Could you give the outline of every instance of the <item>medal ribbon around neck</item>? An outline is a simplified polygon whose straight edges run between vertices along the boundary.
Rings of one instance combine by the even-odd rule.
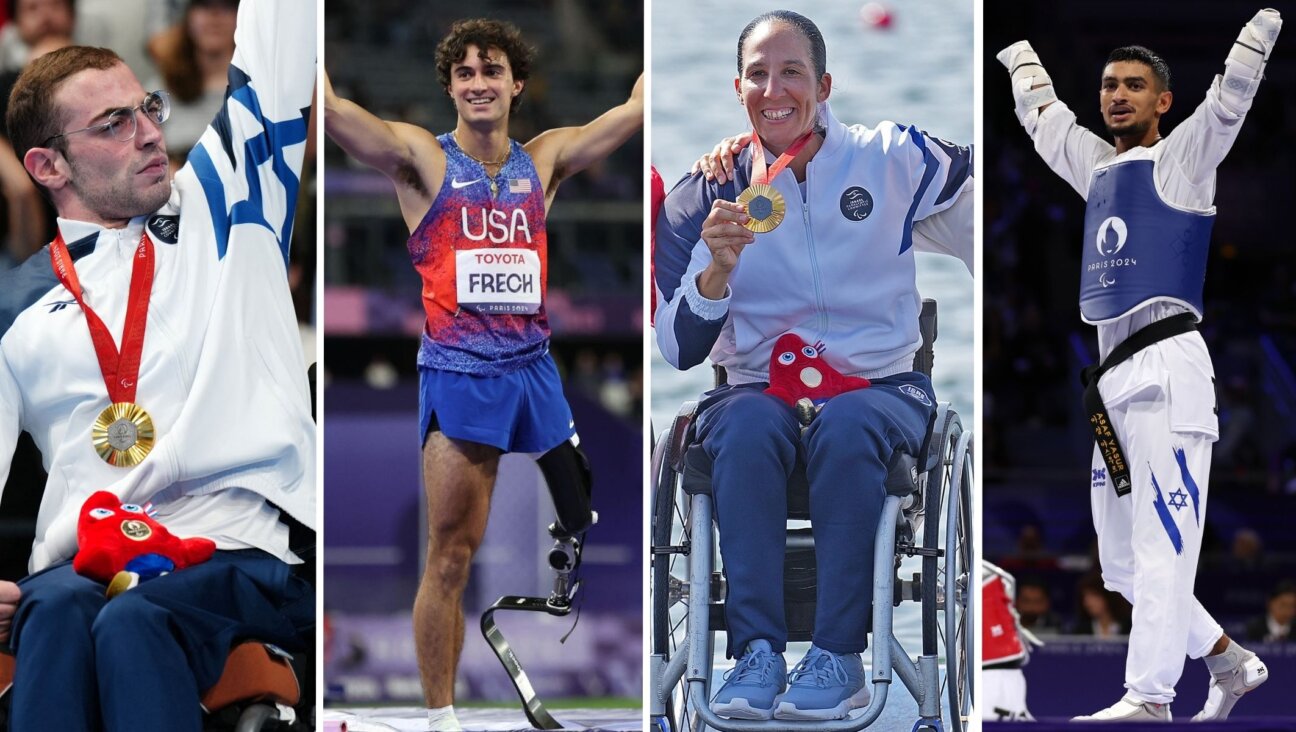
[[[110,465],[128,467],[139,463],[151,450],[155,441],[155,431],[150,415],[134,403],[142,355],[148,308],[154,276],[154,248],[145,231],[141,235],[134,257],[120,352],[106,325],[84,299],[83,290],[61,231],[50,245],[50,256],[54,270],[61,284],[72,294],[84,313],[111,405],[98,416],[92,429],[92,441],[97,453]]]
[[[764,150],[758,134],[753,133],[752,184],[738,196],[737,202],[746,206],[749,219],[743,226],[756,233],[766,233],[776,228],[784,218],[786,206],[783,196],[769,183],[789,165],[808,143],[814,134],[812,129],[792,143],[767,170]]]

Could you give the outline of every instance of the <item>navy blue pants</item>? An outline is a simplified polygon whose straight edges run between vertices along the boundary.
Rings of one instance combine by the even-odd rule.
[[[838,653],[862,652],[866,647],[872,595],[874,543],[885,492],[887,462],[898,447],[918,455],[935,409],[930,380],[920,373],[912,372],[872,381],[871,388],[841,394],[829,400],[803,436],[791,407],[762,391],[766,384],[722,387],[707,394],[700,405],[698,436],[712,463],[712,483],[720,535],[720,549],[728,581],[726,608],[730,655],[741,655],[750,641],[765,638],[779,653],[785,649],[787,637],[782,582],[787,514],[787,482],[800,456],[806,465],[818,579],[813,642],[821,648]]]
[[[200,731],[201,725],[200,694],[218,680],[232,644],[251,637],[295,650],[312,641],[314,632],[314,591],[306,581],[291,574],[290,566],[259,550],[218,551],[208,562],[145,582],[108,602],[104,597],[104,586],[75,573],[70,562],[57,565],[20,581],[22,597],[15,617],[10,644],[17,657],[13,692],[11,729],[15,732],[46,730],[77,732],[132,730]]]

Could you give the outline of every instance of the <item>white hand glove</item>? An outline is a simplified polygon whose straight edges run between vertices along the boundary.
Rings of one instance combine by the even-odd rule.
[[[997,54],[997,59],[1010,71],[1015,105],[1015,111],[1020,122],[1031,132],[1038,118],[1039,108],[1057,100],[1051,79],[1040,63],[1038,56],[1027,41],[1018,41]]]
[[[1262,9],[1241,30],[1225,62],[1225,71],[1220,88],[1222,102],[1235,112],[1245,113],[1259,85],[1267,60],[1271,53],[1282,24],[1280,14],[1274,9]]]
[[[1261,70],[1271,53],[1282,25],[1282,21],[1278,11],[1271,9],[1262,9],[1242,29],[1229,55],[1229,60],[1234,60],[1250,68]]]

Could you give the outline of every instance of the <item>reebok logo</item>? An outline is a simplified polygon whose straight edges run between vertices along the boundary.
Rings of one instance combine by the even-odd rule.
[[[464,182],[461,182],[456,179],[452,179],[451,185],[453,189],[460,189],[481,181],[483,179],[479,178]]]
[[[66,308],[70,305],[75,305],[77,300],[73,299],[74,300],[62,301],[57,301],[47,304],[50,308],[49,313],[51,314],[62,310]]]

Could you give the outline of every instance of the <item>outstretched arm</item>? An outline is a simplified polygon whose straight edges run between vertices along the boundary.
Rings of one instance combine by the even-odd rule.
[[[1019,40],[995,56],[1010,71],[1016,115],[1033,140],[1037,151],[1049,167],[1072,186],[1083,197],[1087,196],[1092,171],[1097,162],[1114,154],[1114,146],[1076,123],[1074,112],[1057,99],[1052,81],[1029,42]]]
[[[1271,9],[1262,9],[1243,27],[1234,43],[1226,60],[1224,74],[1217,82],[1221,102],[1225,108],[1239,116],[1246,113],[1262,79],[1264,70],[1281,28],[1282,22],[1278,11]]]
[[[918,221],[914,224],[912,232],[915,251],[938,253],[960,258],[971,274],[975,275],[973,238],[974,222],[974,196],[971,185],[957,197],[953,206]]]
[[[1168,155],[1177,162],[1177,166],[1157,170],[1159,175],[1183,175],[1191,185],[1205,188],[1204,197],[1207,202],[1213,197],[1215,171],[1233,145],[1260,85],[1266,65],[1282,25],[1279,13],[1269,8],[1260,11],[1243,27],[1226,58],[1224,73],[1216,77],[1202,104],[1164,140]],[[1163,186],[1168,185],[1168,180],[1160,180]]]
[[[1010,72],[1016,113],[1020,122],[1030,135],[1034,136],[1034,129],[1041,113],[1058,100],[1050,77],[1042,65],[1038,56],[1028,41],[1022,40],[1015,43],[999,52],[996,57]]]
[[[525,148],[534,161],[546,194],[546,203],[551,202],[558,184],[566,178],[605,158],[623,144],[643,126],[644,114],[643,90],[644,80],[641,74],[626,102],[611,109],[582,127],[558,128],[544,132],[526,144]]]
[[[393,178],[402,165],[407,165],[413,160],[413,154],[409,142],[402,137],[399,125],[381,119],[350,100],[338,96],[332,86],[330,77],[325,71],[324,78],[325,102],[325,130],[329,137],[354,159]]]
[[[239,5],[234,38],[235,46],[228,72],[228,86],[224,102],[198,143],[190,150],[186,169],[177,175],[192,175],[198,179],[213,216],[211,222],[218,256],[224,259],[234,227],[255,223],[271,233],[286,266],[307,140],[307,119],[316,88],[316,5],[315,0],[249,0]],[[235,247],[236,254],[256,247]]]
[[[407,226],[413,230],[436,197],[443,181],[446,163],[444,152],[435,136],[420,127],[406,123],[385,121],[353,102],[337,95],[332,86],[330,77],[324,73],[325,101],[325,130],[329,137],[354,159],[381,172],[393,181]]]

